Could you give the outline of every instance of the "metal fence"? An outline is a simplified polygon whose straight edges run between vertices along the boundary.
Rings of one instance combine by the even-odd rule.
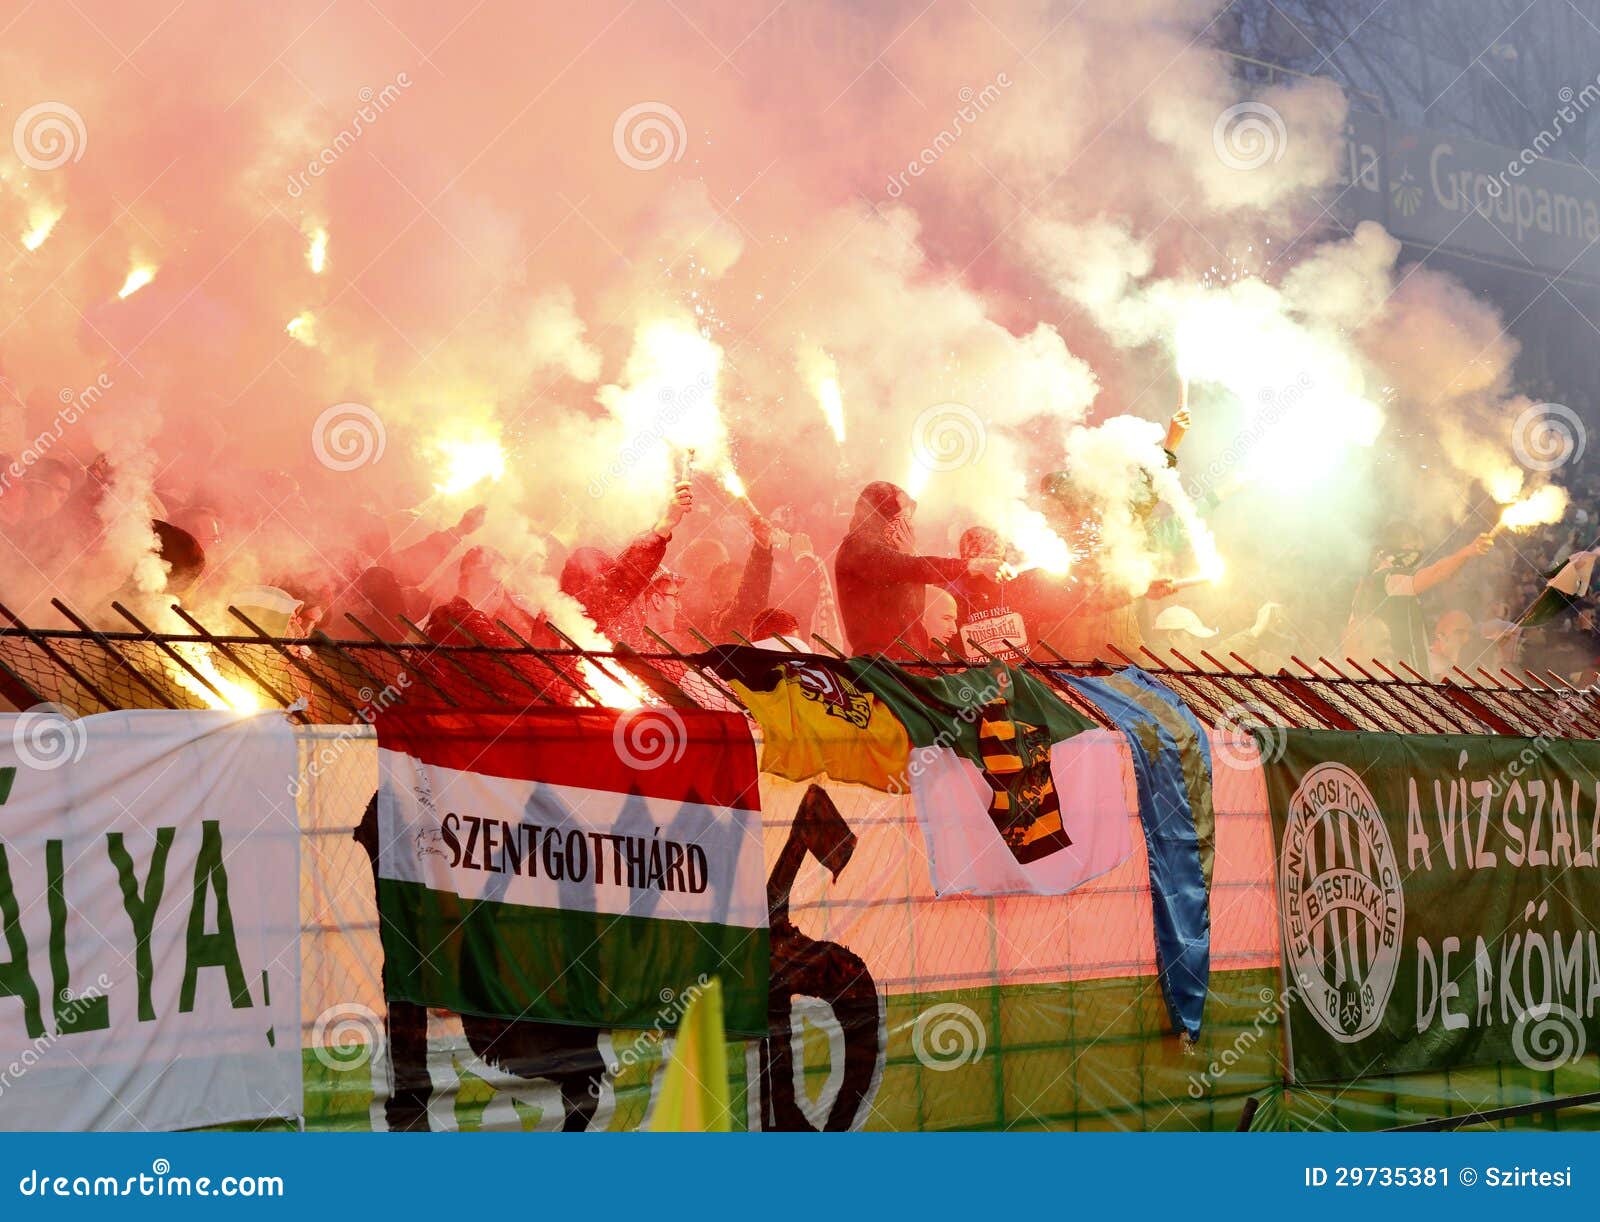
[[[408,700],[517,707],[550,702],[603,705],[607,686],[621,682],[645,699],[682,707],[739,707],[732,693],[706,665],[706,654],[681,652],[657,636],[657,649],[584,650],[558,632],[561,648],[539,648],[502,622],[497,626],[514,645],[488,644],[467,633],[465,643],[438,644],[407,620],[408,640],[388,640],[351,617],[351,638],[271,636],[246,614],[230,606],[231,628],[218,632],[181,608],[173,610],[193,630],[186,634],[153,631],[124,606],[112,604],[128,628],[102,631],[59,600],[53,605],[71,628],[33,628],[0,603],[0,694],[19,710],[50,702],[78,715],[123,709],[234,707],[283,708],[304,724],[337,725],[365,722],[407,690]],[[1214,728],[1273,726],[1404,733],[1439,733],[1600,738],[1600,704],[1593,689],[1575,687],[1552,672],[1460,670],[1433,684],[1403,664],[1316,657],[1266,673],[1241,655],[1127,654],[1109,646],[1095,663],[1068,662],[1042,641],[1020,660],[1071,704],[1103,725],[1102,715],[1059,680],[1059,674],[1097,674],[1122,665],[1139,665],[1178,694],[1202,722]],[[972,664],[951,654],[935,658],[906,647],[907,668],[922,672],[960,670]],[[795,652],[844,657],[833,642],[786,642]]]

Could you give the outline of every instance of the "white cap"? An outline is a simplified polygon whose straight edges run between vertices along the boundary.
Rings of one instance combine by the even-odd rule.
[[[229,601],[259,623],[271,634],[282,635],[286,633],[290,619],[303,605],[302,601],[278,587],[257,585],[232,592]]]
[[[1201,638],[1208,638],[1216,635],[1218,630],[1206,626],[1194,611],[1179,604],[1162,609],[1154,624],[1155,630],[1175,630],[1184,631]]]

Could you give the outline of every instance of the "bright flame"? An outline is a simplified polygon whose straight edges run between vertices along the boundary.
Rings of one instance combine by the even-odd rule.
[[[813,347],[806,347],[801,351],[797,364],[799,371],[814,395],[836,442],[842,444],[846,438],[844,411],[836,364],[833,358],[823,350]]]
[[[845,439],[845,426],[842,396],[837,378],[827,378],[818,384],[816,392],[822,410],[836,441],[842,444]]]
[[[498,440],[488,437],[445,437],[434,442],[433,447],[439,456],[441,477],[434,485],[435,491],[445,495],[460,494],[485,480],[498,481],[504,476],[507,455]]]
[[[218,669],[208,646],[190,643],[174,643],[174,647],[195,671],[204,677],[216,691],[211,690],[186,669],[175,664],[171,671],[171,677],[178,686],[198,697],[208,708],[229,710],[241,713],[255,712],[261,708],[261,701],[253,691],[228,679]]]
[[[722,486],[729,495],[737,499],[747,499],[747,490],[742,478],[730,467],[723,472],[721,479]]]
[[[141,264],[135,266],[131,269],[117,295],[119,299],[126,299],[153,280],[156,273],[156,267]]]
[[[1072,564],[1071,549],[1064,539],[1048,525],[1042,514],[1018,502],[1014,506],[1012,518],[1007,534],[1019,557],[1017,568],[1018,573],[1032,569],[1039,569],[1054,575],[1063,575],[1070,571]]]
[[[619,681],[599,665],[585,659],[582,664],[583,680],[605,707],[616,708],[635,708],[644,704],[644,689],[634,677],[622,671],[623,678]]]
[[[621,384],[602,387],[597,398],[622,425],[637,467],[639,487],[666,485],[685,450],[694,450],[696,464],[707,470],[721,471],[728,466],[728,433],[717,402],[723,350],[682,320],[660,320],[643,325],[637,330]]]
[[[1495,470],[1485,471],[1481,476],[1482,481],[1494,500],[1503,505],[1507,505],[1516,500],[1521,492],[1524,480],[1524,474],[1521,468],[1509,465]]]
[[[1174,340],[1181,375],[1194,383],[1207,382],[1227,388],[1250,413],[1241,431],[1248,444],[1248,473],[1283,487],[1302,488],[1337,469],[1347,449],[1372,445],[1383,424],[1383,411],[1367,397],[1363,371],[1340,344],[1291,317],[1275,289],[1253,279],[1232,285],[1227,290],[1202,292],[1179,305]]]
[[[309,268],[315,274],[321,274],[325,269],[327,261],[328,236],[327,229],[318,227],[311,235],[306,257]]]
[[[302,312],[289,321],[285,328],[286,333],[307,347],[315,347],[317,342],[314,314],[308,312]]]
[[[27,251],[35,251],[44,243],[63,214],[64,209],[37,205],[29,209],[29,227],[22,237],[22,244]]]
[[[647,703],[645,687],[623,667],[613,661],[606,667],[580,655],[577,660],[580,674],[584,683],[605,706],[615,708],[633,708]],[[615,651],[614,643],[599,631],[593,622],[575,601],[563,594],[555,594],[548,607],[550,622],[581,649],[596,652],[607,653]]]
[[[1499,518],[1499,527],[1516,531],[1526,530],[1534,526],[1555,523],[1564,515],[1569,499],[1566,490],[1557,485],[1544,485],[1525,497],[1505,507]]]
[[[1190,533],[1190,545],[1198,566],[1199,574],[1208,582],[1219,582],[1226,573],[1226,565],[1217,548],[1215,537],[1196,516],[1200,528]]]
[[[927,486],[932,473],[930,468],[914,458],[910,462],[905,482],[905,488],[909,495],[914,499],[920,498]]]

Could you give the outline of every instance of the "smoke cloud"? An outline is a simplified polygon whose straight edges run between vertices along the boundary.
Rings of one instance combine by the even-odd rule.
[[[1461,476],[1491,480],[1517,400],[1500,318],[1442,275],[1397,266],[1398,244],[1372,225],[1340,233],[1315,198],[1336,179],[1346,102],[1327,80],[1249,92],[1207,38],[1216,3],[1140,0],[1073,6],[831,2],[766,10],[727,1],[564,10],[492,0],[472,10],[313,3],[182,8],[140,0],[20,13],[0,46],[5,125],[46,100],[64,114],[60,146],[0,157],[0,228],[12,241],[0,359],[14,389],[0,401],[0,449],[15,455],[52,426],[61,392],[108,374],[114,385],[54,451],[86,464],[103,452],[113,471],[94,554],[39,574],[0,573],[0,596],[42,624],[50,592],[93,604],[124,582],[159,585],[148,518],[216,512],[214,592],[311,570],[346,581],[375,517],[413,539],[487,503],[482,541],[511,557],[529,601],[555,604],[553,573],[574,545],[617,546],[657,518],[683,447],[694,447],[701,506],[680,534],[743,538],[718,478],[736,472],[759,507],[793,506],[798,524],[831,548],[858,487],[883,477],[914,489],[920,546],[937,553],[974,522],[1005,528],[1048,471],[1069,468],[1100,505],[1118,579],[1131,589],[1220,550],[1231,575],[1210,594],[1209,616],[1253,616],[1260,574],[1293,586],[1363,554],[1375,519],[1397,509],[1445,523],[1460,512]],[[1153,553],[1127,506],[1139,470],[1187,530],[1191,555]],[[1182,368],[1190,376],[1194,429],[1172,474],[1159,448]],[[505,472],[462,488],[447,468],[453,442],[504,447]],[[1421,477],[1408,420],[1426,420],[1455,478]],[[844,419],[842,445],[820,395],[825,380]],[[119,297],[142,267],[154,278]]]

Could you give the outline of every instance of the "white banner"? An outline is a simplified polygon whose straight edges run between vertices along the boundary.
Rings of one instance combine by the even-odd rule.
[[[759,813],[712,806],[691,799],[654,797],[494,776],[425,763],[403,753],[380,748],[379,842],[380,876],[475,900],[486,900],[533,908],[571,910],[758,928],[767,924]]]
[[[246,718],[227,712],[137,711],[70,719],[56,712],[0,715],[0,1130],[172,1130],[301,1112],[299,833],[295,797],[296,748],[292,730],[281,712]]]
[[[1131,755],[1122,733],[1092,728],[1050,746],[1050,772],[1059,796],[1062,824],[1072,844],[1026,864],[1019,861],[1003,839],[987,809],[995,791],[977,765],[946,746],[913,749],[912,790],[928,851],[929,865],[936,894],[1064,894],[1120,865],[1131,853],[1130,825],[1138,821],[1138,799]]]

